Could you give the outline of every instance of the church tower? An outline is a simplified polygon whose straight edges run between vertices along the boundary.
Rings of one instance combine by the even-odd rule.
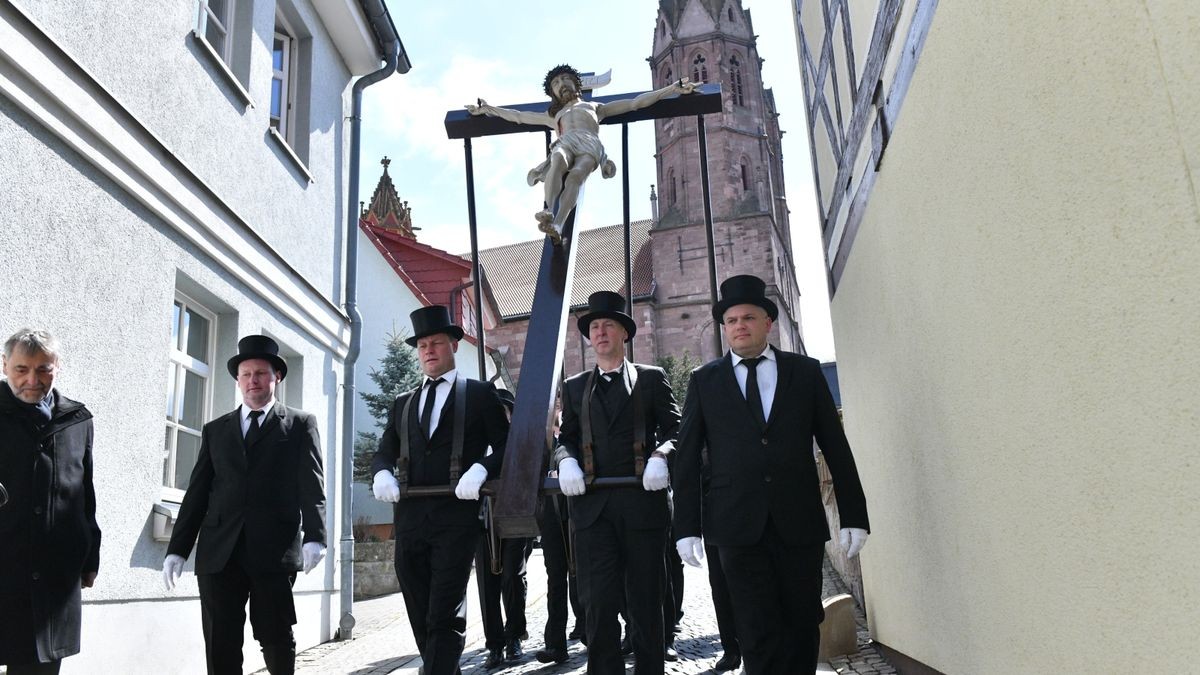
[[[784,190],[780,132],[773,94],[764,84],[749,10],[742,9],[740,0],[660,0],[649,61],[655,89],[685,76],[696,82],[722,84],[723,112],[705,116],[718,282],[736,274],[753,274],[764,279],[781,312],[771,342],[786,350],[803,352],[799,323],[799,297],[791,248],[791,233]],[[680,354],[685,349],[704,360],[712,357],[711,334],[718,329],[711,320],[701,171],[695,118],[656,119],[657,217],[651,232],[653,264],[656,287],[656,354]]]

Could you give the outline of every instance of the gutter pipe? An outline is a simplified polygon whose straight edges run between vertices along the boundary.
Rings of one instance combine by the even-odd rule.
[[[355,426],[354,414],[356,397],[355,366],[360,353],[362,336],[362,318],[357,308],[358,243],[359,226],[358,197],[360,181],[360,157],[362,94],[365,89],[397,72],[408,73],[411,64],[383,0],[359,0],[383,53],[385,66],[358,79],[352,87],[352,109],[350,117],[350,160],[348,186],[346,233],[345,310],[350,319],[350,345],[344,364],[343,382],[342,451],[340,458],[339,479],[341,497],[341,538],[339,544],[340,582],[340,616],[337,640],[352,640],[355,621],[353,614],[354,562],[353,526],[354,522],[352,491]]]

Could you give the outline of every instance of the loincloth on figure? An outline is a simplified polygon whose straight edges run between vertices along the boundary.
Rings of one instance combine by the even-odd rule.
[[[567,131],[558,137],[551,146],[551,154],[556,149],[562,147],[573,159],[580,156],[590,156],[595,162],[595,167],[605,167],[601,174],[608,179],[612,174],[605,166],[608,161],[604,148],[598,136],[590,131],[577,129]],[[527,175],[527,182],[531,186],[545,179],[545,175],[550,165],[550,154],[546,159],[529,171]]]

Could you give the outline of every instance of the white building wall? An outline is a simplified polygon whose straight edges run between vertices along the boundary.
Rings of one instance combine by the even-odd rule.
[[[1200,151],[1196,110],[1199,12],[1194,2],[1180,0],[1139,5],[1125,3],[940,3],[832,306],[845,418],[871,508],[872,537],[861,558],[872,637],[942,672],[979,674],[1172,672],[1194,670],[1200,522],[1196,517],[1198,399],[1194,376],[1200,345],[1200,225],[1195,170]]]
[[[346,148],[343,144],[350,75],[307,0],[296,0],[292,10],[311,34],[311,130],[307,155],[310,183],[267,134],[270,41],[275,3],[254,0],[250,86],[254,107],[236,104],[195,45],[193,2],[159,4],[30,2],[0,7],[0,145],[6,152],[0,167],[0,285],[0,334],[28,325],[46,327],[62,340],[65,365],[57,384],[66,395],[85,402],[96,417],[95,476],[102,541],[100,570],[95,588],[84,590],[83,653],[65,661],[64,672],[203,673],[204,665],[199,602],[191,560],[175,592],[164,591],[160,572],[166,544],[152,538],[152,508],[163,500],[163,435],[172,302],[180,291],[218,315],[209,420],[237,405],[236,386],[224,368],[241,335],[263,332],[279,340],[290,363],[286,401],[317,415],[325,458],[328,546],[325,563],[296,581],[297,641],[301,649],[331,638],[339,616],[337,557],[341,503],[338,496],[342,359],[348,346],[349,324],[340,308]],[[259,668],[262,656],[247,632],[246,667]]]

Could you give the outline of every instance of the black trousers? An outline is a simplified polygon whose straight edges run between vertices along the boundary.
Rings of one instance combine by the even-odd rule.
[[[627,629],[634,648],[634,674],[639,675],[661,675],[664,671],[663,611],[664,555],[667,526],[644,528],[644,515],[622,507],[621,495],[613,493],[601,514],[589,527],[576,529],[577,571],[585,611],[588,642],[588,674],[615,675],[625,673],[624,661],[620,651],[620,628],[617,618],[624,599],[628,622]]]
[[[414,529],[397,531],[395,565],[413,635],[422,657],[424,675],[457,675],[464,645],[467,620],[467,589],[475,550],[480,533],[478,520],[472,517],[460,526],[433,526],[427,521]]]
[[[663,614],[665,641],[667,645],[673,644],[675,632],[683,616],[684,582],[684,576],[683,563],[674,544],[674,537],[669,532],[665,547],[664,564],[665,578],[663,600]]]
[[[242,675],[243,641],[247,602],[254,637],[260,644],[269,672],[273,675],[289,675],[294,671],[295,644],[292,627],[296,622],[292,590],[296,577],[296,572],[263,573],[251,571],[247,563],[246,545],[243,537],[237,544],[226,567],[221,572],[197,575],[201,603],[203,632],[206,646],[207,672],[213,675]]]
[[[759,541],[747,546],[719,546],[719,556],[733,604],[737,632],[747,675],[797,675],[803,673],[815,673],[820,635],[819,627],[824,615],[821,598],[824,543],[808,544],[790,543],[781,537],[776,523],[770,519]]]
[[[713,604],[723,651],[727,654],[734,655],[741,655],[741,648],[737,637],[734,611],[720,557],[719,548],[705,543],[706,557],[708,561],[708,574]]]
[[[504,647],[509,641],[522,639],[527,631],[525,607],[528,588],[527,575],[527,561],[532,549],[532,540],[528,538],[505,539],[501,543],[501,558],[502,572],[498,575],[491,573],[486,532],[479,540],[476,548],[475,567],[486,646],[490,650]]]
[[[544,632],[544,642],[547,649],[565,649],[567,644],[568,603],[574,615],[576,624],[583,622],[584,612],[579,598],[577,577],[569,569],[567,546],[569,534],[569,524],[564,515],[559,513],[556,496],[544,496],[543,501],[542,518],[539,523],[543,558],[547,576],[547,620]]]

